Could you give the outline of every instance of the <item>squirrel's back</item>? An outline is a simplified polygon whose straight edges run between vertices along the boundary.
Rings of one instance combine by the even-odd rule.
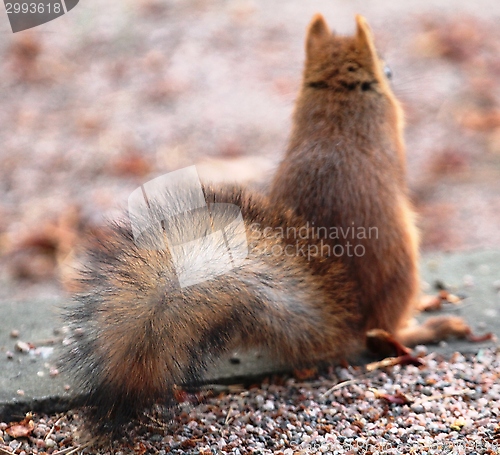
[[[317,15],[310,24],[306,42],[306,60],[301,89],[296,103],[291,136],[287,152],[275,175],[271,191],[271,201],[290,207],[317,228],[328,228],[328,233],[335,232],[324,239],[330,246],[329,254],[332,260],[342,259],[357,282],[362,296],[362,315],[367,329],[381,328],[394,333],[409,316],[419,289],[417,265],[418,257],[418,239],[406,184],[406,169],[403,136],[403,115],[400,105],[392,93],[383,63],[377,54],[369,28],[362,17],[357,16],[357,33],[353,36],[339,36],[329,30],[322,16]]]

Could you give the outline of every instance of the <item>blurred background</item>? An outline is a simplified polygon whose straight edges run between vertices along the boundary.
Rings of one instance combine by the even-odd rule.
[[[0,8],[0,298],[59,293],[58,270],[82,236],[125,207],[128,196],[139,184],[170,171],[196,164],[203,180],[244,182],[256,186],[266,185],[286,146],[292,109],[301,78],[305,30],[313,13],[322,12],[333,29],[340,33],[354,33],[354,14],[364,14],[373,29],[377,47],[393,71],[393,89],[405,107],[409,183],[419,215],[423,251],[451,251],[500,248],[500,16],[500,2],[481,0],[475,2],[415,0],[408,1],[286,0],[125,0],[110,2],[85,0],[65,16],[30,30],[12,34],[4,6]]]

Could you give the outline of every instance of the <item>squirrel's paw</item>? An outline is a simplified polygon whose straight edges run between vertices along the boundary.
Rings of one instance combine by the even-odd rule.
[[[370,352],[385,357],[402,356],[410,354],[411,351],[398,340],[390,333],[382,329],[371,329],[366,334],[366,346]]]

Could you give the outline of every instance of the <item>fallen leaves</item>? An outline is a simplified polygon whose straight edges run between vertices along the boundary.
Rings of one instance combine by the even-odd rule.
[[[500,128],[500,109],[493,108],[488,110],[480,109],[470,110],[462,114],[459,118],[460,125],[465,128],[476,131],[485,132],[491,131]]]
[[[464,62],[474,58],[487,41],[487,28],[484,23],[472,16],[461,15],[447,18],[441,17],[430,20],[426,18],[422,21],[425,31],[416,38],[416,49],[422,55],[429,57],[440,57],[455,62]]]
[[[17,238],[11,238],[6,253],[9,258],[9,267],[11,275],[17,278],[35,280],[51,278],[55,275],[56,266],[66,259],[76,242],[82,228],[82,220],[79,206],[69,206],[62,211],[60,215],[37,225]]]
[[[431,159],[429,165],[429,173],[436,179],[445,176],[464,175],[469,170],[471,158],[468,153],[468,152],[459,148],[453,148],[449,147],[436,153]]]
[[[153,167],[142,152],[132,149],[130,149],[112,161],[109,165],[110,174],[126,177],[128,176],[143,177],[147,175],[152,171]]]
[[[316,368],[310,368],[308,369],[295,369],[293,372],[295,378],[300,381],[309,380],[314,378],[317,377],[318,373],[318,369]]]
[[[475,343],[483,342],[488,341],[494,341],[496,338],[494,334],[490,332],[487,333],[482,335],[476,335],[471,332],[466,336],[467,341]]]
[[[35,426],[33,419],[33,415],[29,412],[21,422],[13,424],[6,428],[5,432],[10,436],[15,439],[20,438],[25,438],[30,436]]]
[[[369,388],[368,390],[374,393],[376,399],[382,399],[388,403],[401,405],[413,403],[413,400],[406,395],[399,391],[394,394],[389,394],[383,391],[381,391],[375,388]]]
[[[27,82],[32,82],[38,80],[39,76],[39,57],[42,52],[41,37],[40,35],[32,31],[26,31],[22,33],[16,34],[9,47],[7,56],[10,61],[10,67],[20,81]]]
[[[443,288],[439,290],[438,295],[424,295],[420,300],[417,307],[418,311],[430,312],[437,311],[441,310],[444,303],[457,304],[464,300],[464,296],[458,296],[450,292],[447,289]]]

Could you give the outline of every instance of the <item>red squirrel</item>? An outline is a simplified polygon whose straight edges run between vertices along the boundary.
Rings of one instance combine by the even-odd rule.
[[[211,279],[181,287],[172,250],[166,248],[148,249],[136,241],[130,220],[110,226],[105,236],[94,239],[86,252],[87,262],[76,287],[75,303],[68,311],[68,321],[79,330],[66,355],[67,368],[76,375],[87,394],[88,419],[99,432],[110,434],[157,403],[173,409],[176,387],[201,382],[208,367],[238,347],[258,347],[267,350],[275,358],[299,369],[321,361],[338,362],[358,354],[364,347],[366,330],[383,329],[395,334],[401,342],[416,343],[415,332],[405,332],[404,327],[419,293],[418,238],[406,183],[402,109],[393,94],[366,21],[358,15],[356,35],[345,37],[331,33],[321,15],[315,16],[309,27],[306,40],[306,62],[301,90],[295,108],[290,145],[274,179],[269,197],[235,186],[219,187],[203,186],[203,196],[209,208],[223,207],[208,225],[202,212],[191,212],[188,223],[172,216],[167,227],[178,236],[195,237],[210,233],[214,225],[232,218],[230,207],[240,210],[248,242],[248,256],[236,267]],[[150,211],[166,214],[171,194],[161,192],[148,199]],[[227,245],[223,243],[198,250],[193,261],[202,257],[213,265]],[[354,237],[330,239],[316,234],[318,228],[353,228]],[[158,236],[146,230],[142,238],[153,243]],[[177,202],[181,207],[191,196],[185,193]],[[335,254],[340,245],[346,252],[342,255]],[[347,254],[348,238],[354,248]]]

